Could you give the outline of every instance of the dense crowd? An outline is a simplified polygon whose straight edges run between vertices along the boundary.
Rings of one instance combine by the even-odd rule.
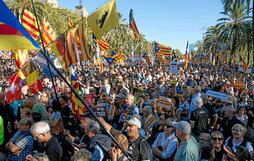
[[[170,74],[170,65],[160,65],[155,63],[151,66],[141,66],[133,64],[109,66],[94,66],[86,65],[76,69],[80,89],[79,93],[89,108],[91,108],[98,117],[97,119],[83,107],[84,113],[78,115],[73,113],[74,108],[71,103],[71,90],[60,77],[54,78],[54,82],[44,74],[41,79],[43,83],[44,90],[35,95],[30,92],[27,86],[22,86],[22,99],[15,101],[11,104],[5,102],[6,86],[2,86],[0,96],[0,140],[1,150],[0,160],[19,161],[32,160],[37,161],[100,161],[104,160],[123,161],[130,159],[136,161],[149,160],[172,161],[222,161],[237,160],[242,161],[253,160],[254,128],[254,108],[253,104],[254,94],[254,84],[252,74],[238,72],[235,65],[224,65],[214,66],[210,64],[189,64],[188,69],[184,70],[180,65],[177,74]],[[208,95],[207,91],[219,92],[229,96],[233,99],[228,102],[215,96]],[[245,89],[236,87],[227,85],[240,83],[245,85]],[[109,137],[108,132],[114,136],[116,143]],[[63,72],[64,76],[70,81],[68,73]],[[163,98],[170,102],[163,102]],[[4,77],[0,81],[5,82]]]

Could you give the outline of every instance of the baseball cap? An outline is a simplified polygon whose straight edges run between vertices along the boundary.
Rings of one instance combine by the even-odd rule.
[[[191,125],[186,121],[178,121],[180,122],[175,122],[171,125],[176,128],[184,134],[190,134],[191,132]]]
[[[124,94],[120,94],[116,97],[118,98],[125,99],[126,96]]]
[[[135,117],[133,117],[125,122],[129,123],[127,124],[138,126],[136,127],[141,128],[141,123],[139,119]]]

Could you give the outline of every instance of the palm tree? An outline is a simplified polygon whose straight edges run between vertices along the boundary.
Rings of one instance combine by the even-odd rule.
[[[250,11],[249,11],[247,6],[243,3],[238,3],[234,5],[226,11],[225,12],[221,12],[221,14],[225,15],[226,17],[218,19],[217,21],[219,22],[217,25],[220,32],[220,39],[225,42],[229,42],[231,44],[230,61],[229,63],[231,64],[233,56],[237,48],[238,42],[244,34],[245,32],[245,28],[248,23],[250,23],[250,19],[251,17],[249,15]]]
[[[22,16],[25,9],[30,10],[28,11],[33,12],[32,5],[31,1],[29,0],[10,0],[6,1],[6,3],[7,5],[17,18],[20,20],[22,19]],[[37,15],[40,17],[38,18],[44,17],[42,16],[46,13],[44,13],[44,4],[40,1],[36,0],[34,3]]]
[[[248,9],[248,11],[251,7],[251,0],[221,0],[224,6],[225,10],[226,11],[233,6],[241,3],[245,3],[247,5]],[[254,6],[254,0],[252,0],[252,52],[253,64],[253,68],[254,66],[254,10],[253,12]]]
[[[215,58],[215,56],[217,52],[221,50],[221,46],[220,39],[219,31],[217,26],[212,26],[208,28],[204,35],[203,40],[203,52],[213,53],[212,54],[212,62]]]

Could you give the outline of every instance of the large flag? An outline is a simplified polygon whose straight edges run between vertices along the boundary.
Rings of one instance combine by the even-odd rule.
[[[24,27],[35,40],[38,39],[39,35],[39,31],[35,16],[32,14],[34,13],[32,13],[26,9],[25,9],[22,16],[22,21],[21,19],[22,24]]]
[[[30,91],[34,94],[37,94],[38,92],[43,90],[43,87],[41,83],[39,75],[37,70],[34,71],[26,77],[26,81],[28,86],[29,86]]]
[[[40,53],[36,55],[33,59],[33,61],[37,62],[44,71],[46,75],[50,78],[52,74],[52,77],[56,77],[57,75],[57,73],[53,67],[49,64],[48,65],[46,58],[42,55],[44,54]],[[46,54],[49,58],[49,55],[47,53]],[[51,70],[51,75],[50,73]]]
[[[130,28],[133,32],[134,36],[136,39],[140,39],[142,37],[140,35],[137,27],[133,16],[133,11],[131,8],[129,16],[129,26]]]
[[[88,21],[84,20],[80,22],[76,29],[74,36],[74,43],[76,51],[77,58],[78,59],[74,60],[75,64],[78,62],[91,59],[88,51],[87,41],[88,43],[87,36],[87,22]]]
[[[88,111],[84,108],[83,107],[82,109],[83,105],[81,102],[73,92],[71,92],[71,100],[73,111],[73,113],[80,115],[81,115],[85,112],[83,111]],[[73,64],[70,68],[71,82],[71,84],[77,93],[79,93],[79,83],[78,83],[76,75],[74,69]]]
[[[146,60],[147,64],[151,64],[151,62],[149,57],[146,52],[145,54],[144,52],[144,55],[142,57]]]
[[[33,94],[37,94],[38,92],[43,90],[43,86],[42,86],[38,72],[36,69],[35,65],[33,61],[29,61],[31,62],[26,63],[20,70],[19,74],[22,73],[22,77],[21,75],[19,75],[23,80],[23,76],[26,80],[27,84],[29,87],[29,88]]]
[[[66,35],[62,34],[59,39],[56,40],[50,47],[52,51],[58,60],[64,70],[67,70],[69,63],[70,62],[67,62],[65,54],[66,52],[65,36]]]
[[[8,8],[2,0],[0,0],[0,13],[1,11],[0,18],[0,50],[22,49],[33,50],[40,49],[40,47],[26,30],[19,22],[18,20]]]
[[[21,92],[20,79],[18,75],[18,73],[15,73],[14,75],[9,78],[9,81],[8,90],[6,94],[6,100],[8,104],[9,104],[15,101],[16,100],[20,100],[21,98]]]
[[[125,58],[124,54],[117,54],[115,55],[104,57],[106,61],[110,64],[116,64],[121,63],[121,61]]]
[[[56,37],[56,36],[54,31],[51,27],[48,21],[48,19],[47,21],[44,17],[43,20],[43,22],[41,24],[42,33],[42,37],[44,45],[48,45],[50,43],[57,38]]]
[[[105,32],[106,32],[114,28],[118,28],[119,26],[119,15],[116,8],[116,0],[110,0],[110,1],[101,7],[91,14],[89,15],[87,19],[89,28],[91,29],[96,36],[97,38],[101,38]]]
[[[100,39],[96,38],[96,37],[93,33],[92,37],[94,41],[95,40],[98,44],[101,51],[103,51],[107,52],[109,48],[109,46],[108,42],[107,42],[102,38],[98,38]]]
[[[239,55],[239,61],[241,61],[242,62],[243,72],[246,72],[248,70],[248,66],[244,59],[243,59],[241,55]]]
[[[29,57],[28,50],[15,50],[13,56],[13,58],[15,62],[17,68],[20,69],[25,63],[29,61]]]
[[[161,55],[168,56],[172,56],[171,49],[173,48],[168,47],[168,46],[157,43],[155,43],[155,53]]]

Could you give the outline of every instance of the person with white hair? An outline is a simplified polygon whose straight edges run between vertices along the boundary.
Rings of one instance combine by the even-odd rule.
[[[193,127],[192,132],[195,136],[199,136],[202,133],[207,133],[209,129],[209,124],[208,119],[209,121],[209,115],[208,111],[204,108],[203,107],[203,102],[201,98],[198,98],[194,100],[193,104],[197,109],[192,112],[190,117],[190,121],[192,126]]]
[[[225,106],[222,108],[223,118],[219,118],[217,122],[217,124],[220,126],[217,126],[217,130],[220,127],[222,130],[222,132],[224,136],[224,138],[229,138],[227,137],[232,136],[231,131],[232,127],[236,124],[241,124],[243,125],[241,121],[237,119],[238,118],[234,115],[235,111],[234,107],[231,105],[229,106]]]
[[[38,151],[41,152],[45,152],[47,155],[50,161],[60,161],[62,157],[62,148],[58,141],[50,132],[50,127],[48,123],[43,121],[41,121],[34,124],[33,124],[30,130],[34,138],[35,139],[39,142],[39,146],[42,147],[37,149],[42,149],[45,151]],[[28,156],[26,157],[30,157],[32,156]]]
[[[91,119],[86,127],[85,132],[88,137],[90,140],[87,144],[85,148],[92,153],[92,160],[97,161],[97,160],[101,160],[106,156],[107,152],[111,149],[111,145],[112,141],[109,137],[100,133],[100,126],[98,122]]]
[[[199,86],[195,86],[193,90],[194,94],[191,100],[190,107],[190,115],[191,113],[191,112],[195,110],[196,109],[198,108],[193,104],[196,100],[197,99],[201,98],[201,92],[200,94],[201,90],[201,87]]]

